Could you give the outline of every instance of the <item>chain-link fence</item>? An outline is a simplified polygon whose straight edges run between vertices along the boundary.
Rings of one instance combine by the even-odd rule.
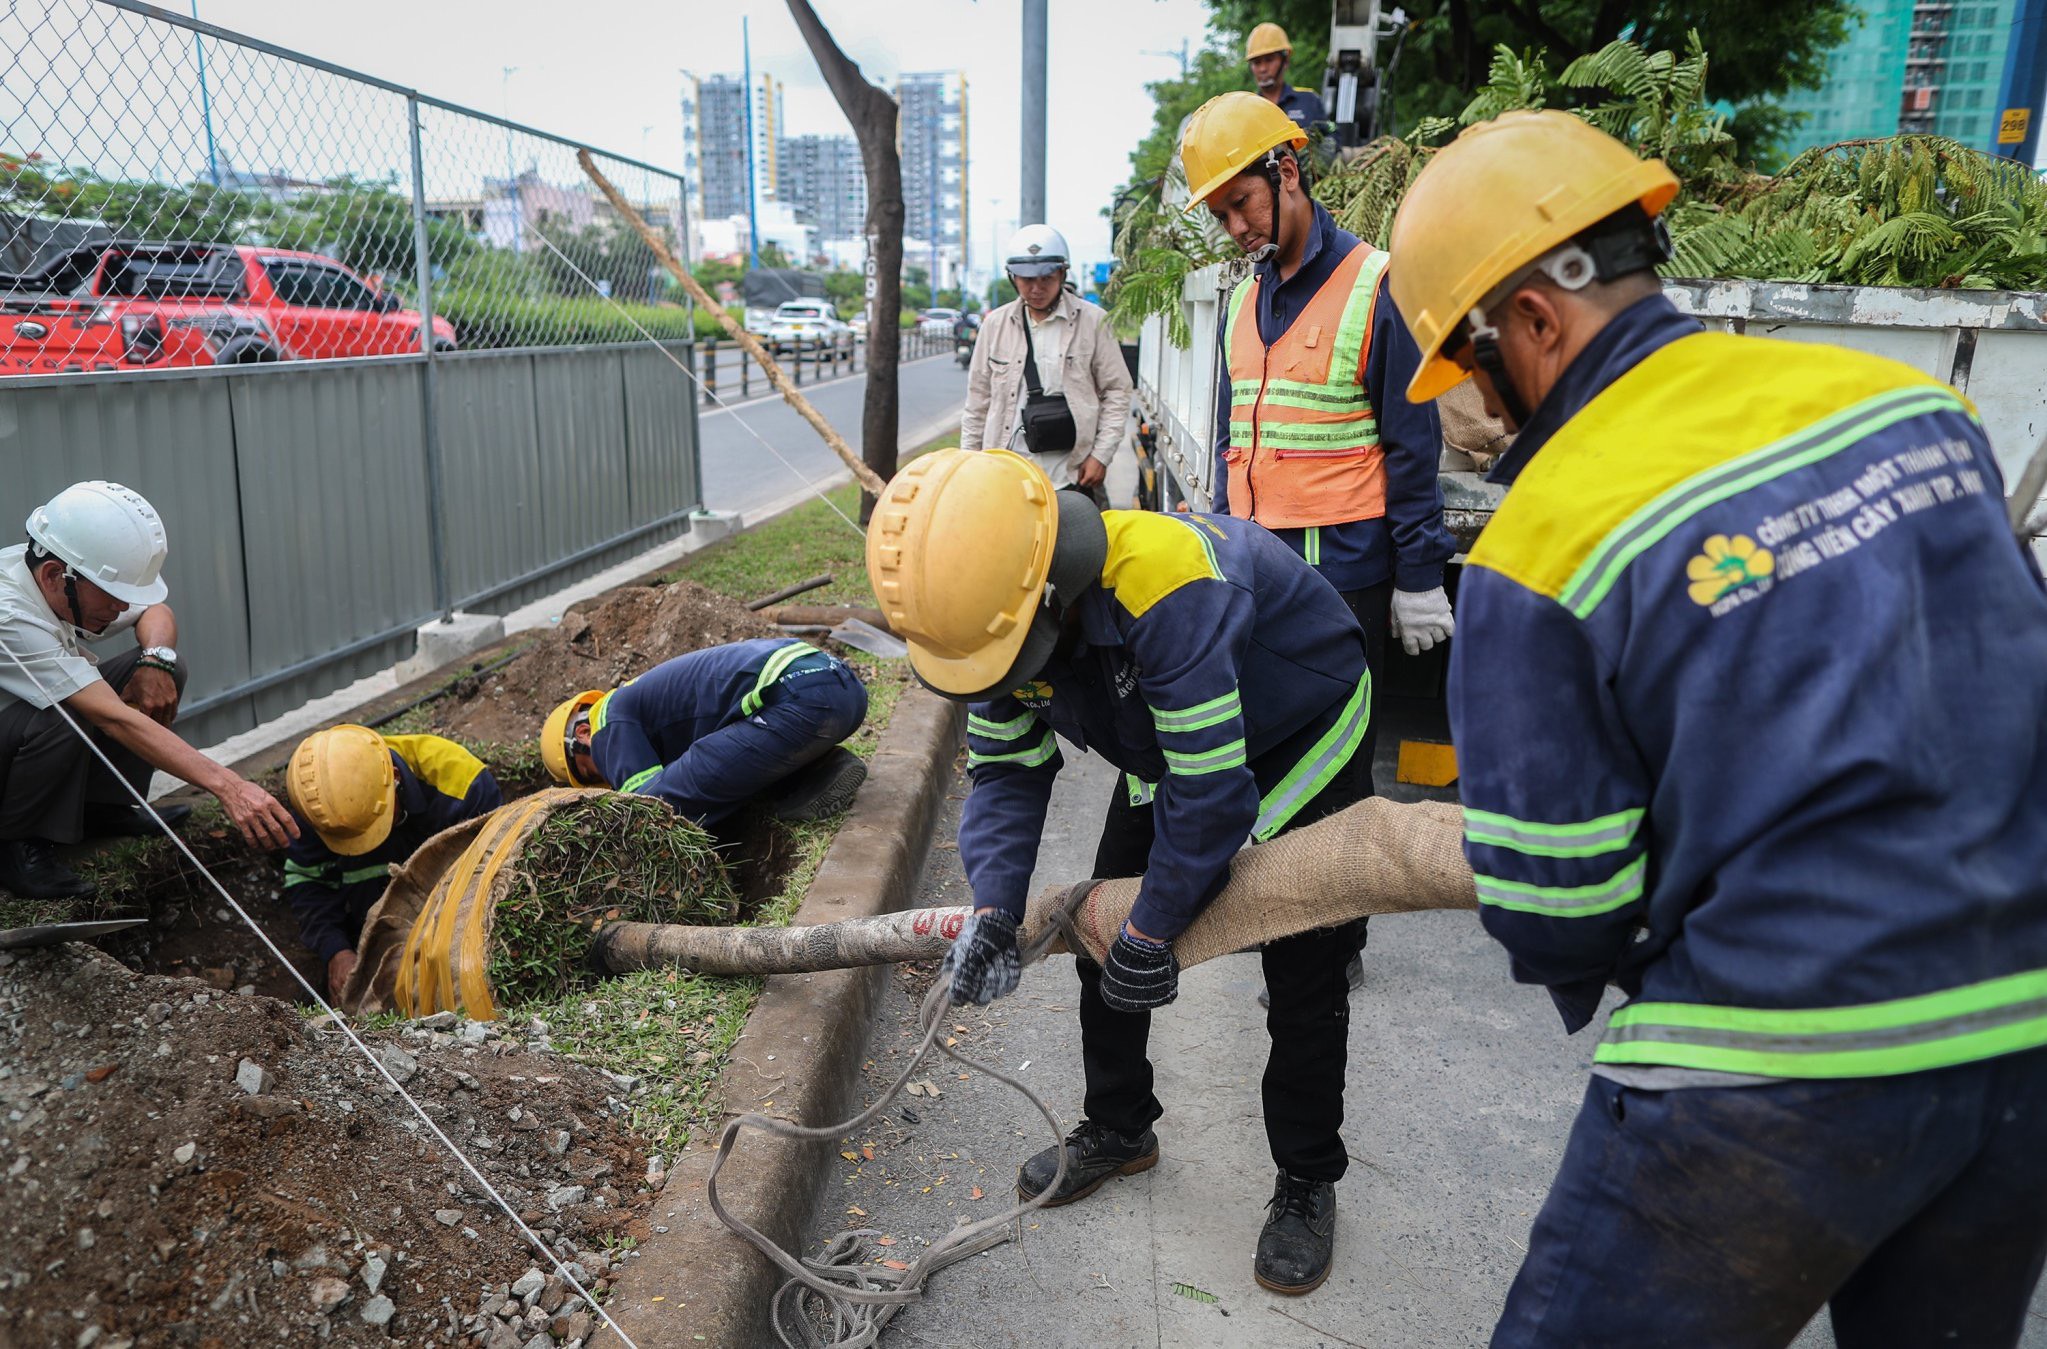
[[[580,172],[571,143],[124,0],[13,0],[0,22],[0,374],[103,372],[688,338],[696,315],[647,247]],[[597,164],[680,255],[685,222],[681,178],[641,162],[599,155]]]

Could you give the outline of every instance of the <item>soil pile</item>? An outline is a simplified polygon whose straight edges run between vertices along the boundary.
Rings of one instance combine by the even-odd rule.
[[[724,643],[780,635],[780,629],[739,602],[689,582],[626,588],[569,611],[532,651],[472,686],[466,683],[436,707],[437,731],[469,743],[511,743],[534,738],[548,711],[580,689],[609,689],[674,656]]]
[[[126,1345],[369,1344],[568,1344],[590,1335],[590,1318],[556,1277],[529,1273],[539,1255],[342,1036],[273,999],[223,994],[199,981],[136,974],[86,946],[0,956],[0,1170],[8,1199],[0,1208],[0,1343],[24,1346]],[[648,1160],[623,1124],[632,1084],[446,1018],[368,1037],[395,1075],[553,1248],[605,1286],[612,1247],[647,1234],[639,1218],[651,1198]]]

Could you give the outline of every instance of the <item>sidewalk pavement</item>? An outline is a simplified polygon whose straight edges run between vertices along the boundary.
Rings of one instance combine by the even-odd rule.
[[[967,1349],[1262,1346],[1271,1349],[1484,1345],[1503,1302],[1584,1088],[1596,1033],[1566,1038],[1544,994],[1509,982],[1504,957],[1469,914],[1438,912],[1374,919],[1363,988],[1354,993],[1344,1138],[1353,1163],[1340,1185],[1335,1269],[1324,1287],[1300,1299],[1269,1294],[1253,1283],[1250,1263],[1273,1179],[1257,1094],[1266,1052],[1256,958],[1234,955],[1187,971],[1178,1002],[1153,1017],[1162,1160],[1152,1172],[1113,1181],[1079,1204],[1033,1214],[1016,1240],[940,1272],[924,1301],[898,1313],[883,1343]],[[811,1235],[818,1244],[848,1227],[878,1227],[892,1242],[875,1256],[904,1258],[959,1219],[986,1217],[1013,1201],[1016,1166],[1052,1140],[1027,1101],[937,1055],[916,1075],[943,1094],[899,1098],[869,1132],[845,1139]],[[1027,972],[1018,993],[985,1009],[955,1009],[948,1029],[962,1049],[1032,1083],[1069,1127],[1078,1116],[1082,1092],[1073,959],[1057,956]],[[1056,790],[1033,888],[1086,876],[1115,774],[1096,756],[1072,756]],[[929,965],[898,969],[872,1036],[864,1104],[887,1085],[916,1044],[915,1008],[933,973]],[[970,899],[954,842],[964,777],[953,790],[917,904],[960,904]],[[2037,1298],[2025,1345],[2047,1347],[2047,1299]],[[1832,1345],[1822,1319],[1796,1341],[1801,1349]]]

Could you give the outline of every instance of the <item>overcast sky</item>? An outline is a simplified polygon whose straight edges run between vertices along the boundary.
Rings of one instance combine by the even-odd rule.
[[[513,118],[615,152],[680,166],[679,70],[705,75],[741,69],[741,16],[750,20],[753,66],[787,83],[786,116],[791,134],[850,131],[780,0],[579,0],[349,0],[345,6],[274,0],[197,0],[202,19],[449,99]],[[1108,256],[1108,227],[1100,213],[1128,173],[1128,155],[1149,128],[1152,105],[1144,84],[1177,72],[1179,44],[1202,42],[1206,15],[1201,0],[1049,0],[1048,214],[1082,260]],[[820,16],[870,78],[888,88],[902,71],[962,70],[969,86],[971,252],[984,261],[1015,225],[1019,188],[1021,5],[1014,0],[814,0]],[[182,10],[190,0],[158,0]],[[502,67],[519,67],[506,82]]]

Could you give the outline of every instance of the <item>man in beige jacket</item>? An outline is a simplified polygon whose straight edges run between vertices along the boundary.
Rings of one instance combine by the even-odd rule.
[[[968,450],[1007,448],[1030,454],[1057,487],[1078,487],[1100,500],[1107,467],[1124,440],[1133,384],[1104,310],[1064,289],[1071,255],[1061,233],[1042,224],[1026,226],[1011,239],[1005,265],[1020,298],[991,311],[980,327],[970,367],[960,444]],[[1032,444],[1026,432],[1024,410],[1030,397],[1026,357],[1034,359],[1041,400],[1063,397],[1072,424],[1071,441],[1056,430],[1051,440]]]

